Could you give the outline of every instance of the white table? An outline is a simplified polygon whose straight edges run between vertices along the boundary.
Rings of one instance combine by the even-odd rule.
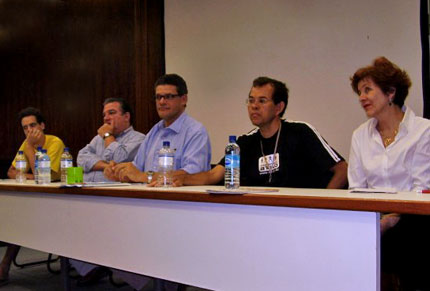
[[[141,185],[109,188],[59,189],[57,183],[52,186],[20,185],[7,181],[0,181],[0,240],[60,255],[205,288],[219,290],[379,290],[379,211],[392,211],[423,214],[430,213],[430,196],[411,193],[387,194],[351,194],[344,190],[280,189],[279,193],[246,194],[241,196],[226,195],[216,196],[204,193],[205,189],[218,187],[183,187],[166,190],[150,188]]]

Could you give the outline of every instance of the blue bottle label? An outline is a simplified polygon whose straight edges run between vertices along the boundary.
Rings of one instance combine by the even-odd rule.
[[[240,156],[238,155],[233,154],[229,155],[226,155],[225,160],[225,167],[239,168],[240,166]]]

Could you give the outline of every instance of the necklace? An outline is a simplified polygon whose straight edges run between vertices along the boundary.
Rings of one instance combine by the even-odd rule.
[[[386,147],[387,147],[394,142],[395,138],[398,133],[398,129],[395,129],[392,135],[388,135],[388,136],[383,135],[382,131],[379,130],[379,132],[381,136],[383,143],[386,149]]]
[[[266,166],[269,170],[269,181],[268,179],[269,185],[272,181],[272,176],[273,168],[271,164],[268,161],[267,157],[264,153],[263,146],[261,138],[260,140],[261,152],[263,156]],[[278,130],[273,156],[273,159],[275,159],[275,155],[277,151],[278,143],[282,125],[282,121],[281,120],[280,126]]]

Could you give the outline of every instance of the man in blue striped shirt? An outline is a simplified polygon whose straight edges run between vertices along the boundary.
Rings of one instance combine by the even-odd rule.
[[[185,110],[188,99],[188,92],[186,83],[183,78],[176,74],[166,74],[158,79],[155,84],[155,99],[157,111],[161,119],[150,131],[141,145],[133,162],[118,164],[112,161],[104,171],[105,176],[112,180],[127,182],[140,182],[147,183],[156,178],[158,167],[158,154],[163,145],[163,141],[169,141],[171,148],[175,150],[174,164],[175,170],[174,174],[178,175],[183,174],[192,174],[210,170],[211,148],[208,134],[204,126],[186,114]],[[135,289],[140,290],[149,281],[149,277],[120,271],[116,271],[120,273],[121,277]],[[177,283],[167,281],[163,281],[165,290],[175,290],[179,287]]]
[[[174,175],[183,174],[192,174],[210,170],[211,148],[208,134],[204,126],[186,114],[185,110],[188,99],[188,92],[186,84],[181,76],[174,74],[168,74],[159,78],[155,85],[155,99],[157,111],[161,119],[150,131],[141,145],[133,162],[119,164],[113,163],[105,169],[104,173],[109,179],[127,182],[142,182],[147,183],[157,176],[158,164],[158,154],[163,145],[163,141],[169,141],[171,149],[175,149],[175,159],[174,163],[175,171]]]
[[[97,134],[91,141],[91,142],[79,151],[77,159],[77,164],[83,168],[84,172],[84,182],[95,182],[110,181],[104,177],[103,172],[104,168],[108,165],[110,161],[114,161],[118,163],[123,162],[128,162],[133,160],[141,143],[144,139],[145,135],[134,130],[132,125],[133,117],[133,112],[129,104],[122,98],[107,98],[103,104],[103,124],[98,130]]]

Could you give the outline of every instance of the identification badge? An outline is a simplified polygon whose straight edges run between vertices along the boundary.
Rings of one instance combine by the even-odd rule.
[[[275,172],[279,170],[279,153],[264,156],[259,158],[259,173],[262,174],[266,174],[270,172]]]

